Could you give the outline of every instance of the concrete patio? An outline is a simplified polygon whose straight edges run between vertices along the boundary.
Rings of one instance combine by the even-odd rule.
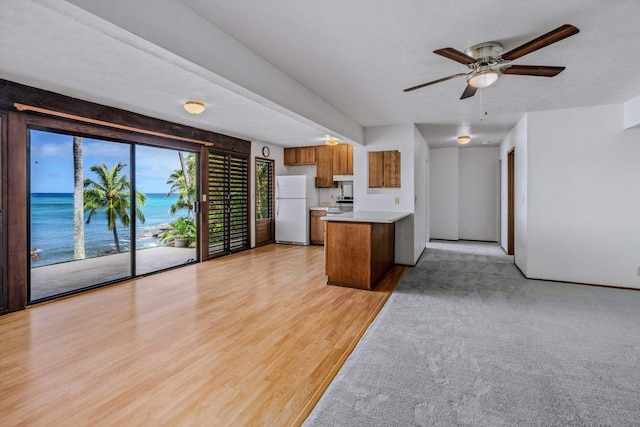
[[[38,267],[31,269],[31,301],[33,301],[102,283],[118,280],[132,276],[130,264],[130,252],[117,254]],[[156,271],[187,263],[196,259],[196,248],[177,248],[163,246],[136,250],[136,275],[140,276]]]

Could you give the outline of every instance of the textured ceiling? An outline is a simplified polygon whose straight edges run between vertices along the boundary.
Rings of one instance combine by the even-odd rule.
[[[249,139],[288,145],[316,144],[323,133],[344,134],[331,116],[341,113],[360,127],[416,123],[431,147],[453,145],[459,126],[469,126],[473,139],[471,144],[497,144],[525,112],[624,102],[640,94],[640,81],[634,72],[640,68],[640,0],[565,0],[500,1],[424,0],[138,0],[130,3],[93,0],[48,1],[4,0],[0,23],[0,77],[169,120]],[[494,85],[466,100],[458,100],[465,86],[464,78],[455,79],[408,93],[401,92],[407,87],[467,70],[465,66],[432,53],[437,48],[452,47],[462,51],[471,45],[492,40],[500,41],[507,51],[567,22],[578,27],[581,33],[518,59],[515,64],[567,66],[566,70],[555,78],[504,76]],[[205,23],[228,34],[263,61],[265,81],[249,82],[236,72],[222,73],[213,60],[217,46],[197,37],[187,49],[168,37],[152,39],[153,31],[187,31]],[[200,117],[186,116],[180,109],[181,102],[190,97],[208,100],[208,110]],[[298,84],[308,91],[298,98],[318,108],[306,115],[300,103],[287,105],[287,87],[301,94]],[[274,66],[282,75],[276,87],[265,65]],[[176,15],[174,11],[186,6],[193,14]],[[259,86],[279,88],[270,92],[255,88]]]

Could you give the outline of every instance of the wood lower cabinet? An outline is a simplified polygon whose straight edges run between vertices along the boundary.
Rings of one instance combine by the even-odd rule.
[[[325,260],[325,272],[328,277],[327,284],[344,286],[370,290],[380,278],[394,263],[395,223],[375,223],[326,221]]]
[[[325,230],[326,222],[321,220],[321,217],[327,214],[327,210],[310,210],[310,243],[317,245],[324,245],[325,237]]]

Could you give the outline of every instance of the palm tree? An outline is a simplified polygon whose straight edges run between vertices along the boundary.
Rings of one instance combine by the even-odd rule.
[[[85,259],[84,221],[83,214],[83,157],[82,138],[74,135],[73,140],[74,182],[74,213],[73,217],[74,239],[74,260]]]
[[[90,170],[97,175],[97,181],[86,178],[84,182],[85,191],[84,196],[84,211],[89,213],[86,221],[87,225],[95,213],[105,208],[108,229],[112,230],[117,253],[121,253],[116,224],[118,218],[124,227],[129,227],[130,223],[129,209],[130,205],[130,185],[126,175],[119,176],[126,163],[119,162],[110,171],[105,163],[91,166]],[[146,204],[146,197],[143,193],[135,192],[136,208],[135,214],[142,224],[146,221],[140,208]]]
[[[167,197],[173,194],[177,194],[179,199],[170,206],[169,214],[174,215],[178,210],[187,209],[189,218],[193,215],[193,205],[197,198],[195,185],[196,169],[196,156],[192,153],[188,154],[185,161],[181,152],[178,152],[181,164],[181,169],[175,170],[169,177],[166,183],[171,185]]]

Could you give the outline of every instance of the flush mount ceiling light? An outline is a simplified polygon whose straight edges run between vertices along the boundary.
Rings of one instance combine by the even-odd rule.
[[[190,101],[185,102],[184,106],[185,110],[191,114],[197,115],[202,113],[205,109],[205,105],[204,102],[200,101],[192,100],[188,100]]]
[[[492,69],[488,67],[482,67],[479,71],[470,75],[467,79],[467,83],[472,86],[476,88],[484,88],[489,86],[496,82],[500,75],[500,72]]]
[[[462,145],[469,143],[471,139],[471,137],[467,135],[462,135],[457,137],[457,142]]]
[[[334,146],[340,144],[341,141],[329,135],[326,135],[325,138],[325,144],[330,146]]]

